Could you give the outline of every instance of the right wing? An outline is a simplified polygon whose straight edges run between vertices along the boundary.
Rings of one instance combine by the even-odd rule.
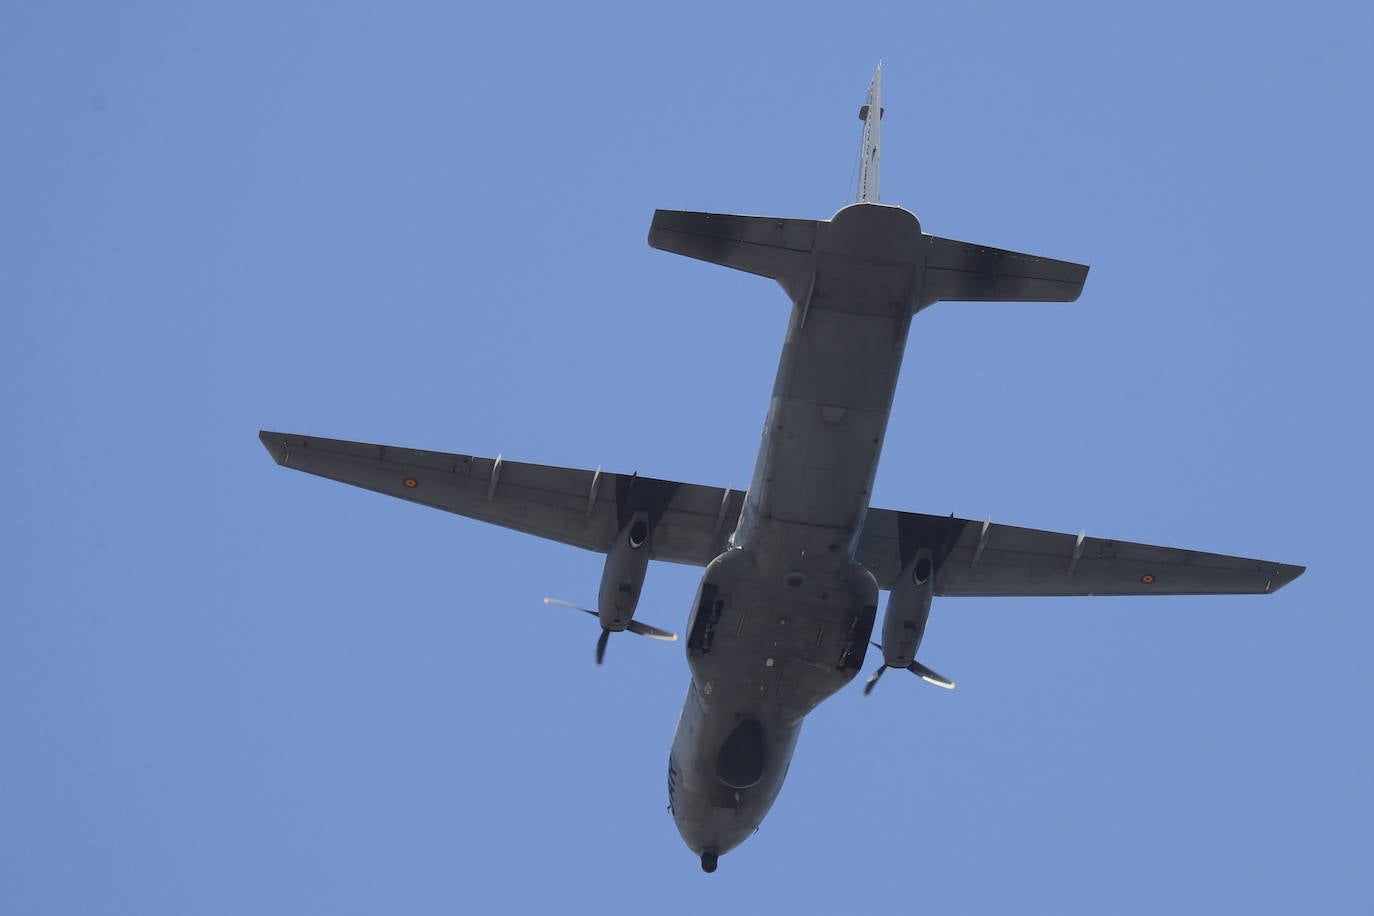
[[[930,549],[935,565],[934,594],[946,596],[1056,596],[1160,594],[1260,594],[1274,591],[1301,575],[1303,567],[1246,558],[954,518],[877,509],[869,511],[855,557],[873,571],[881,588],[890,589],[903,568],[922,547]]]
[[[518,462],[276,432],[262,431],[259,438],[278,464],[373,491],[593,551],[606,552],[627,520],[640,510],[648,511],[652,531],[651,557],[664,561],[704,566],[725,550],[743,504],[744,492],[636,476]]]

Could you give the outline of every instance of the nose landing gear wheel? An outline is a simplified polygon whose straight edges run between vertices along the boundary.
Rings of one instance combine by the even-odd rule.
[[[701,866],[703,871],[707,873],[712,873],[716,871],[718,859],[718,854],[711,851],[701,853]]]

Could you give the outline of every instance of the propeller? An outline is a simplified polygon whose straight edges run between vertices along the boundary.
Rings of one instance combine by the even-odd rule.
[[[635,620],[631,619],[626,627],[627,631],[635,634],[662,641],[674,641],[678,640],[678,635]],[[608,641],[612,631],[603,627],[596,646],[595,660],[598,666],[602,666]],[[583,612],[594,617],[600,617],[596,611],[558,599],[545,597],[542,601],[547,604],[560,606]]]
[[[913,660],[906,669],[915,674],[928,683],[947,689],[953,690],[956,686],[954,682],[942,676],[920,663]],[[864,696],[870,695],[884,671],[890,666],[883,664],[867,679],[864,689]],[[876,643],[870,644],[881,651],[881,646]]]
[[[863,691],[864,696],[870,695],[887,666],[883,664],[867,679]]]

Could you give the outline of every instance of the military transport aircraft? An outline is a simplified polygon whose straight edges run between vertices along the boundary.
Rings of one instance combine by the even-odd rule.
[[[911,321],[923,309],[941,300],[1073,301],[1080,295],[1088,267],[929,235],[907,209],[878,203],[881,64],[860,111],[863,133],[858,200],[824,221],[659,210],[647,237],[652,247],[775,279],[793,304],[753,477],[746,491],[592,470],[582,470],[264,431],[260,440],[281,465],[607,555],[595,611],[601,627],[595,661],[601,663],[610,634],[625,631],[661,639],[678,637],[633,619],[649,559],[706,567],[687,623],[686,654],[692,676],[669,756],[668,797],[676,826],[707,872],[756,830],[782,787],[805,715],[853,679],[864,663],[881,590],[889,591],[879,645],[883,660],[866,689],[888,668],[907,669],[943,688],[955,685],[915,660],[934,596],[1027,596],[1270,593],[1299,576],[1302,566],[871,507],[869,500]]]

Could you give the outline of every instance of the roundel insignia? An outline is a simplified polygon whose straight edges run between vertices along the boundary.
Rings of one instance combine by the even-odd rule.
[[[1147,573],[1140,577],[1140,582],[1147,585],[1152,584],[1156,579],[1155,575],[1151,573]]]
[[[403,483],[406,488],[414,489],[418,486],[418,482],[416,478],[412,477],[408,477],[404,479]]]

